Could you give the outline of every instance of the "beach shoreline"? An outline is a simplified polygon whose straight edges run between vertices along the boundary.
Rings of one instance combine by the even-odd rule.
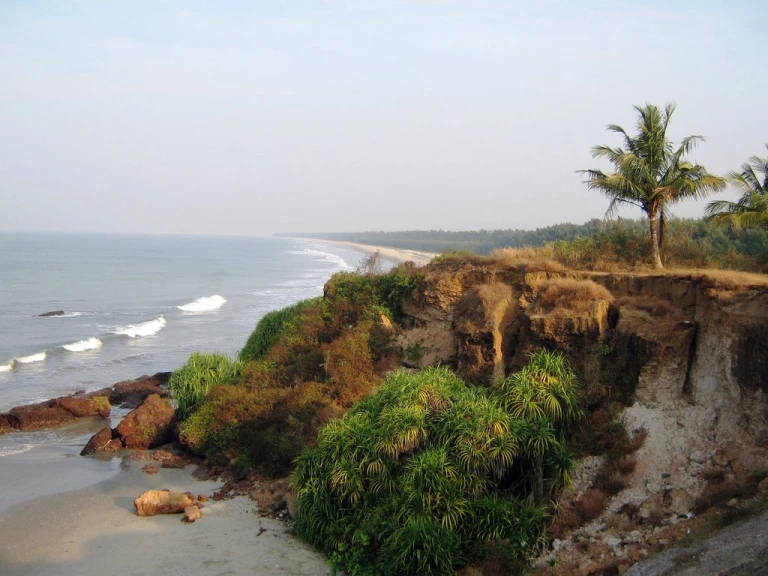
[[[407,249],[401,249],[375,245],[362,244],[353,242],[322,239],[300,238],[296,238],[302,240],[314,240],[326,243],[346,246],[366,254],[372,254],[378,251],[384,259],[388,260],[396,264],[401,264],[408,261],[411,261],[418,266],[424,266],[440,254]]]
[[[192,476],[193,465],[181,469],[161,469],[158,473],[150,475],[140,471],[145,462],[135,461],[126,455],[119,462],[119,471],[85,488],[41,496],[12,506],[0,512],[0,574],[7,576],[38,575],[83,576],[152,574],[185,575],[203,572],[210,575],[239,574],[259,575],[278,574],[327,575],[329,571],[324,556],[291,536],[289,525],[282,521],[259,516],[256,503],[243,496],[217,502],[210,500],[203,510],[203,518],[192,524],[183,524],[180,514],[138,517],[132,501],[147,489],[164,489],[210,496],[222,486],[223,481],[199,480]]]

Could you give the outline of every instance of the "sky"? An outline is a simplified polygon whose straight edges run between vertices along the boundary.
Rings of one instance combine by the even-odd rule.
[[[281,232],[446,229],[534,228],[562,222],[579,223],[603,217],[609,201],[584,186],[577,169],[611,167],[589,155],[595,144],[621,144],[605,127],[612,122],[633,129],[636,119],[634,104],[677,102],[669,134],[674,141],[693,133],[708,138],[690,158],[717,174],[736,169],[752,155],[768,155],[768,75],[766,71],[768,2],[760,1],[400,0],[341,1],[53,0],[0,0],[0,230],[263,235]],[[673,206],[673,215],[702,216],[705,201]],[[637,208],[621,216],[640,217]]]

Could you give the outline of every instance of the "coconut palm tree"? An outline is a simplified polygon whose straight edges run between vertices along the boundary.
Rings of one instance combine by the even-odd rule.
[[[683,199],[699,198],[725,187],[725,179],[711,174],[702,166],[688,162],[684,158],[705,138],[697,135],[685,136],[676,149],[667,136],[667,130],[676,106],[673,102],[667,104],[663,110],[654,105],[634,106],[638,114],[637,135],[631,136],[620,126],[614,124],[608,125],[607,130],[620,134],[624,140],[624,147],[596,146],[591,150],[594,158],[607,158],[613,165],[615,171],[608,173],[595,169],[577,171],[586,177],[585,182],[589,189],[598,190],[611,200],[605,217],[614,216],[622,203],[640,207],[648,218],[653,255],[654,268],[663,268],[661,253],[665,223],[668,217],[667,205]]]
[[[734,188],[742,193],[741,198],[735,202],[721,200],[709,203],[706,209],[708,220],[716,224],[729,224],[737,229],[759,227],[768,227],[768,157],[764,158],[753,156],[741,166],[741,172],[732,171],[727,174],[727,179]]]

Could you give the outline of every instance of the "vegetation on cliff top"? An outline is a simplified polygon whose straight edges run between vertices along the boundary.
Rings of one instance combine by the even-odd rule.
[[[401,299],[413,290],[418,278],[416,270],[410,266],[401,266],[386,274],[370,275],[347,273],[337,274],[327,283],[325,297],[305,301],[262,318],[234,362],[219,354],[194,354],[184,366],[172,374],[171,389],[179,407],[180,437],[191,451],[210,456],[226,455],[229,459],[240,454],[254,467],[270,475],[286,474],[302,449],[312,443],[318,430],[331,419],[339,415],[381,383],[381,373],[399,364],[398,352],[391,345],[391,321],[399,319]]]
[[[668,205],[686,199],[695,199],[726,188],[726,179],[708,173],[703,166],[691,163],[684,158],[705,138],[697,135],[686,136],[676,148],[667,136],[667,130],[676,107],[675,103],[668,103],[663,111],[654,105],[634,106],[638,114],[637,135],[631,136],[620,126],[612,124],[606,129],[622,135],[625,147],[595,146],[592,150],[593,157],[609,159],[615,171],[608,173],[595,169],[579,171],[587,178],[585,182],[590,189],[598,190],[610,199],[607,216],[615,214],[622,203],[638,207],[646,214],[649,223],[652,258],[654,268],[663,268],[661,253],[668,213]]]

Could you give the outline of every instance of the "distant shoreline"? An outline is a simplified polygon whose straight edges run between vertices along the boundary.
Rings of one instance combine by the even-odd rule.
[[[303,240],[314,240],[332,244],[343,245],[368,254],[379,252],[383,258],[399,264],[409,261],[413,262],[418,266],[424,266],[440,254],[414,250],[402,249],[344,241],[330,240],[322,238],[296,238]]]

